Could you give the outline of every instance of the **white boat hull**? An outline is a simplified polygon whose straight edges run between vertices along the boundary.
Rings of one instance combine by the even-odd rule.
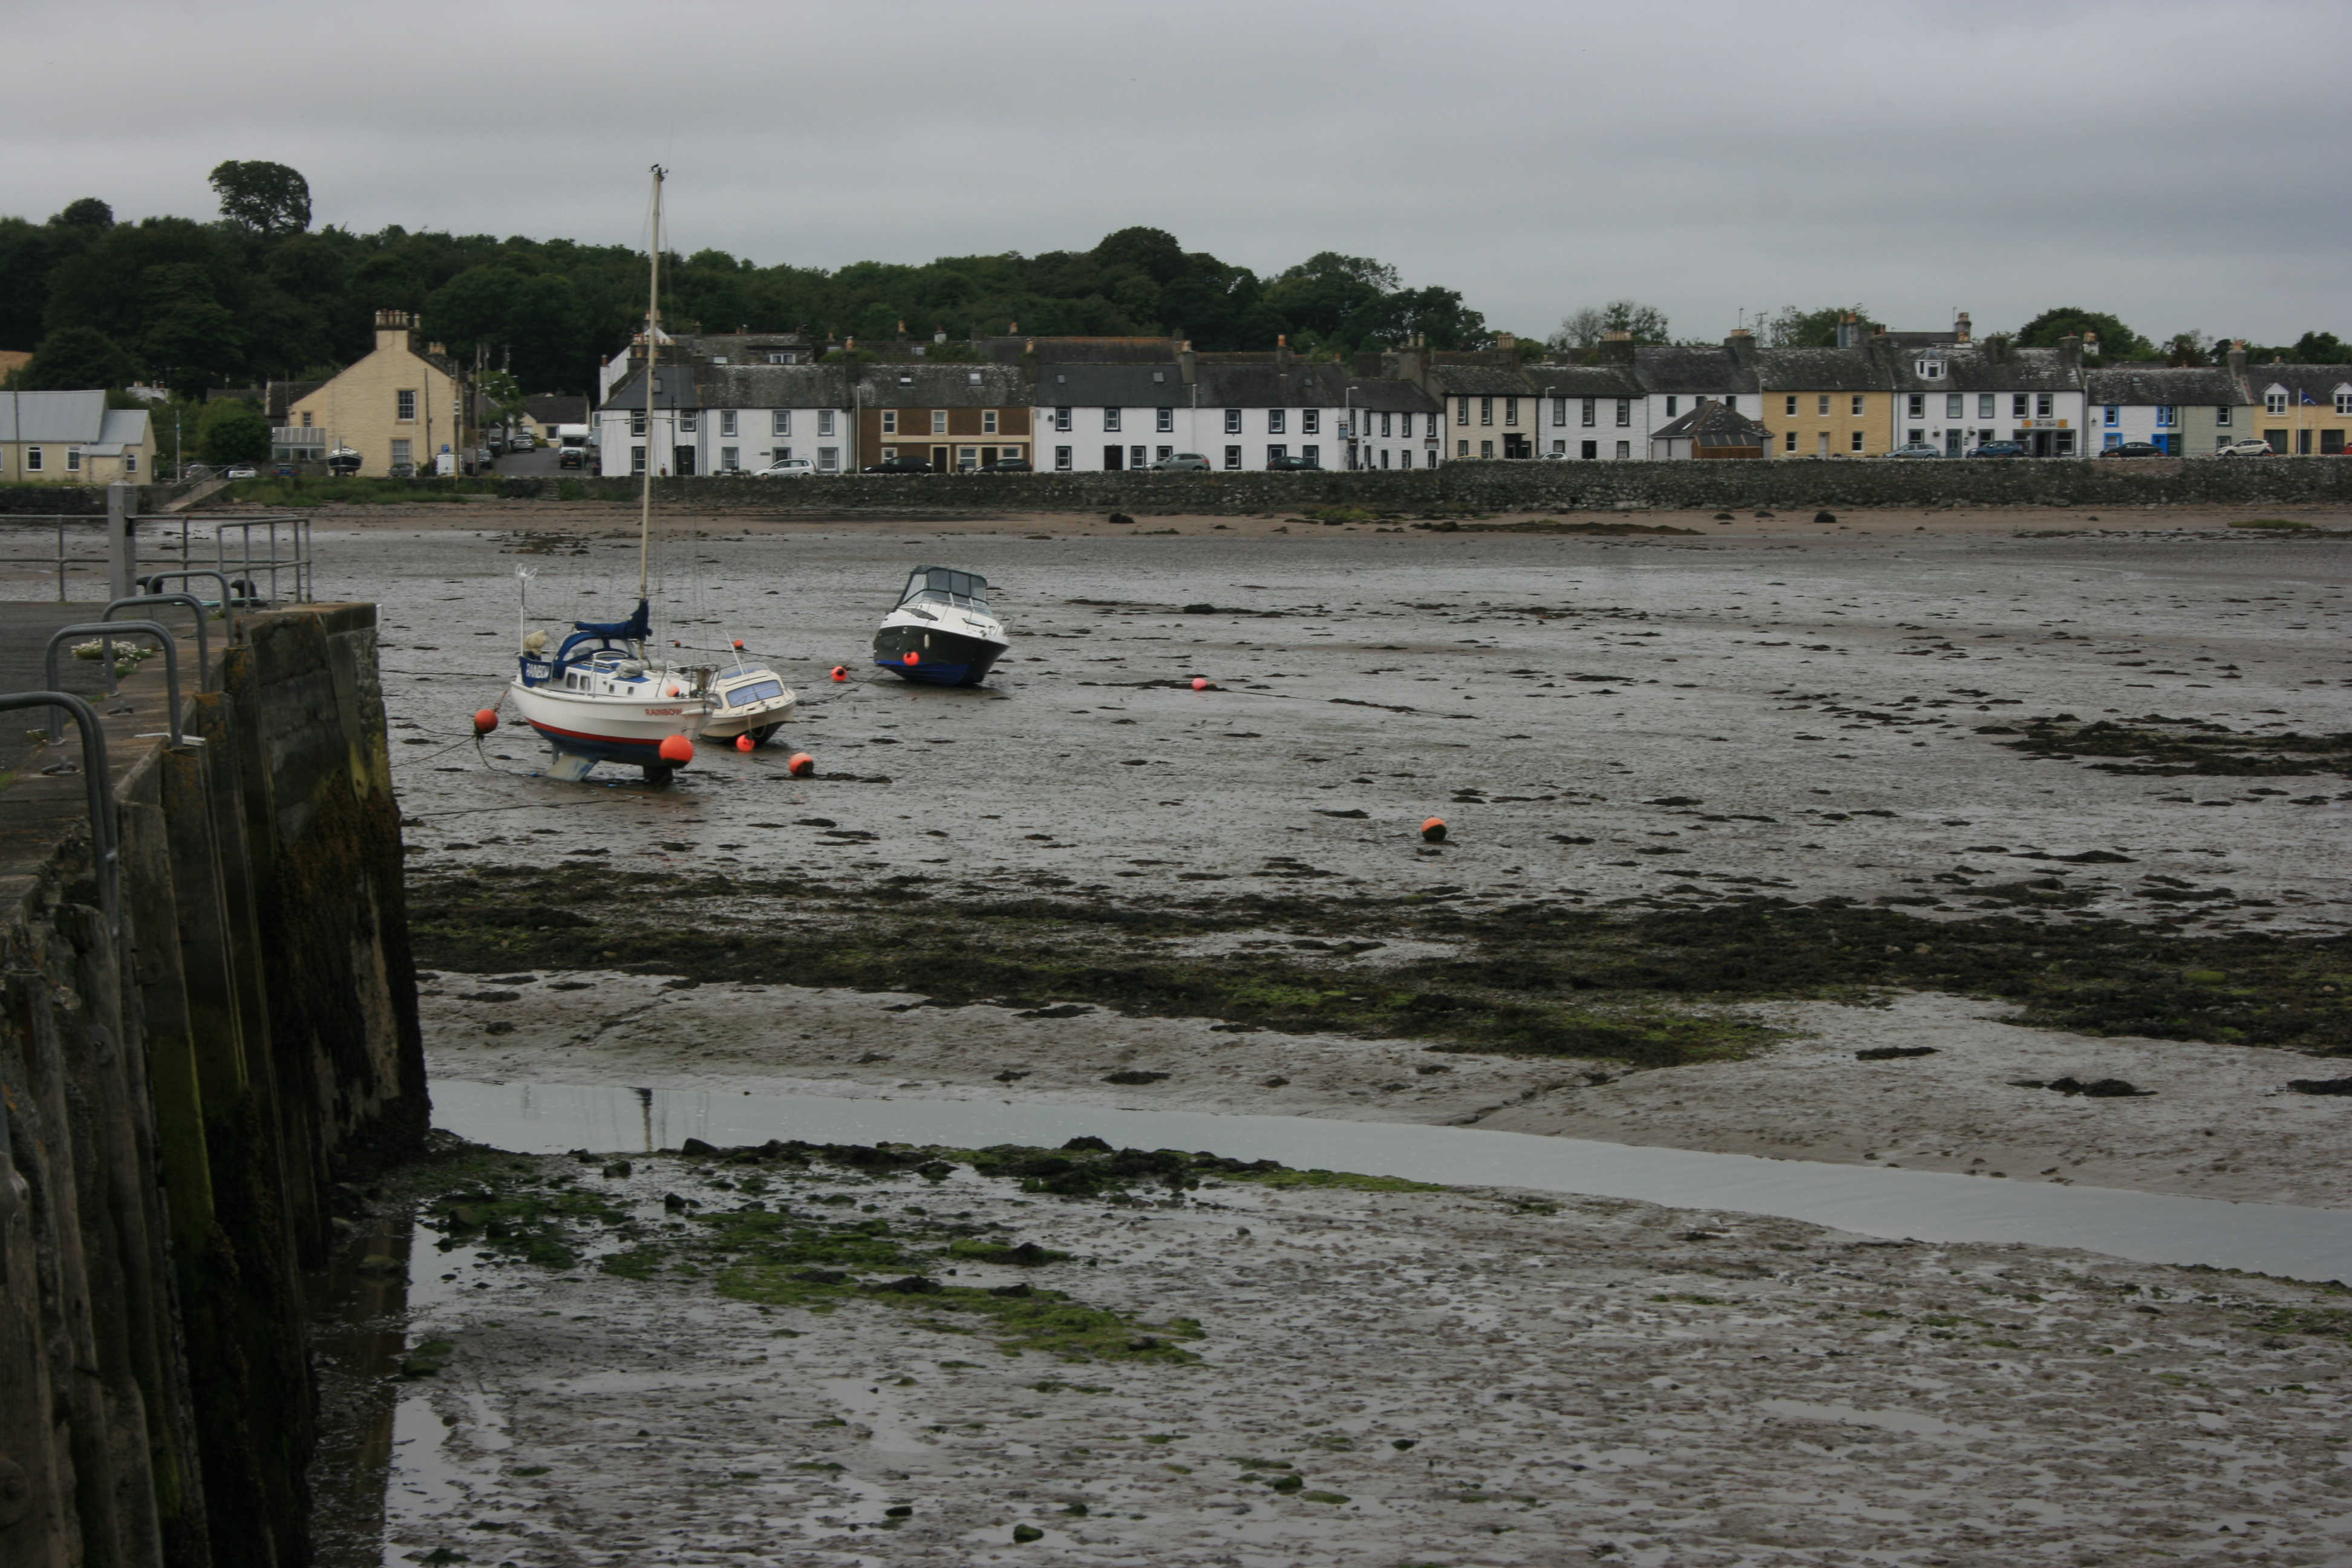
[[[706,701],[700,697],[675,698],[608,695],[530,686],[518,679],[510,684],[509,698],[520,717],[559,752],[589,760],[659,769],[677,765],[659,755],[660,743],[676,735],[693,741],[701,735],[708,717]]]

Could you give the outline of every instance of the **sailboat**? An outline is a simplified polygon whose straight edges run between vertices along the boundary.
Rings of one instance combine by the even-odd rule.
[[[646,462],[641,495],[640,565],[635,607],[626,618],[607,622],[577,621],[551,655],[546,631],[528,629],[527,606],[517,674],[509,689],[517,710],[552,749],[552,776],[578,782],[601,762],[639,766],[648,784],[666,785],[677,767],[692,760],[695,742],[711,715],[710,670],[671,668],[653,658],[648,583],[653,462]],[[647,426],[649,440],[654,431],[652,389],[658,363],[662,185],[665,170],[653,168],[653,222],[646,343]]]

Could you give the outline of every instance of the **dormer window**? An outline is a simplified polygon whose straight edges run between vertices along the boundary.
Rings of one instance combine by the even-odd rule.
[[[898,384],[905,386],[911,386],[914,383],[914,377],[903,374],[898,377]]]
[[[1155,384],[1164,383],[1164,372],[1155,371],[1152,374],[1152,379]]]
[[[1942,379],[1945,374],[1945,362],[1936,358],[1924,358],[1916,362],[1916,369],[1922,379]]]
[[[726,365],[729,362],[726,355],[713,355],[711,362],[714,365]]]
[[[2287,395],[2284,389],[2274,386],[2265,392],[2265,409],[2268,414],[2274,415],[2284,414],[2287,408]]]
[[[770,352],[766,357],[768,364],[793,364],[797,363],[797,354],[791,352]]]
[[[2334,403],[2335,412],[2340,416],[2352,416],[2352,384],[2336,387],[2334,394]]]

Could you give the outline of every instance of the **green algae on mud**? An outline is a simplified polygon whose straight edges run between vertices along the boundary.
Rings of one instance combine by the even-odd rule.
[[[457,972],[611,967],[703,980],[917,993],[946,1005],[1091,1003],[1131,1015],[1233,1019],[1279,1030],[1427,1040],[1435,1050],[1612,1058],[1647,1068],[1741,1057],[1769,1044],[1778,1033],[1731,1010],[1745,1001],[1801,997],[1866,1003],[1893,989],[1937,990],[2018,1003],[2021,1022],[2096,1035],[2137,1035],[2352,1054],[2352,937],[2183,933],[2164,923],[2041,916],[2084,900],[2074,891],[2017,892],[2015,910],[1933,919],[1838,898],[1805,904],[1757,896],[1627,910],[1536,900],[1468,910],[1444,900],[1255,895],[1140,906],[1070,897],[940,898],[887,885],[866,895],[797,879],[496,866],[411,883],[414,941],[421,962]],[[1173,941],[1257,930],[1426,941],[1447,951],[1373,969],[1294,950],[1196,955],[1174,950]]]
[[[2021,738],[2000,743],[2032,756],[2070,760],[2102,758],[2084,764],[2098,771],[2127,775],[2263,777],[2324,775],[2352,776],[2352,732],[2321,733],[2235,731],[2211,721],[2151,713],[2136,719],[2084,722],[2069,712],[2025,720]],[[1979,733],[2014,733],[2001,726],[1986,726]]]

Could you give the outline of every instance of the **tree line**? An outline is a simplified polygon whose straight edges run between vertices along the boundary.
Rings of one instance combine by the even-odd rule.
[[[210,387],[323,376],[369,352],[378,309],[410,310],[429,338],[470,359],[478,346],[531,392],[585,392],[598,361],[613,353],[642,321],[645,258],[628,247],[385,228],[373,234],[311,226],[308,181],[283,163],[229,162],[213,171],[217,218],[156,217],[118,224],[108,202],[85,197],[43,222],[0,217],[0,347],[35,351],[27,380],[41,386],[118,386],[142,379],[194,398]],[[1405,288],[1394,267],[1327,251],[1269,277],[1192,250],[1161,229],[1134,226],[1108,236],[1090,250],[941,258],[919,266],[867,261],[835,269],[756,263],[716,249],[665,258],[665,316],[672,330],[805,331],[871,342],[947,333],[1127,334],[1182,331],[1202,350],[1267,349],[1284,333],[1300,350],[1331,352],[1400,343],[1417,331],[1437,347],[1480,347],[1492,340],[1485,321],[1450,288]]]

